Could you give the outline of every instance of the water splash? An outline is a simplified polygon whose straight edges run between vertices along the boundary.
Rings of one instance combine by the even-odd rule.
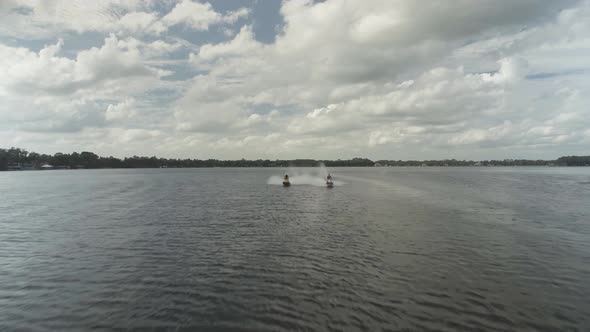
[[[326,178],[329,173],[328,170],[323,163],[317,168],[290,168],[284,173],[289,175],[291,185],[299,185],[326,186]],[[273,175],[267,180],[267,184],[272,185],[282,185],[283,176]],[[343,181],[333,180],[334,185],[337,186],[345,184]]]

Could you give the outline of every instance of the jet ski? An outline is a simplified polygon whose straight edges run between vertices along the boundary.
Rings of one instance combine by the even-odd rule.
[[[287,175],[285,175],[282,183],[284,187],[288,187],[292,184],[290,184],[289,176]]]
[[[333,188],[334,184],[332,180],[332,178],[330,174],[328,174],[326,181],[326,187],[329,188]]]

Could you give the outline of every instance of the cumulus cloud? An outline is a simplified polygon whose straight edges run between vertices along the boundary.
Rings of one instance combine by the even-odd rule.
[[[232,24],[243,18],[247,17],[250,13],[249,8],[240,8],[234,11],[222,14],[214,10],[210,4],[191,0],[173,1],[171,10],[167,13],[163,13],[156,11],[155,1],[147,0],[109,0],[89,2],[84,0],[49,0],[45,1],[31,0],[10,0],[3,3],[0,7],[0,13],[3,19],[0,23],[0,35],[22,38],[49,38],[59,33],[66,32],[82,33],[87,32],[96,32],[117,33],[122,35],[139,34],[147,34],[160,35],[174,25],[183,24],[193,29],[202,31],[208,29],[210,25],[225,24]],[[158,4],[162,7],[169,7],[171,1]]]
[[[116,29],[117,29],[128,34],[154,34],[158,35],[165,31],[166,31],[167,27],[161,22],[159,18],[155,13],[137,12],[126,13],[123,17],[122,16],[116,24]]]
[[[46,1],[28,0],[10,0],[0,8],[0,12],[3,18],[0,24],[0,35],[29,38],[51,38],[61,31],[72,31],[78,33],[89,31],[103,31],[119,20],[118,12],[138,10],[146,6],[146,2],[138,0],[125,1],[117,0],[110,0],[89,2],[81,0],[50,0]]]
[[[250,10],[246,8],[241,8],[236,11],[223,15],[215,11],[209,3],[202,3],[189,0],[183,0],[175,6],[170,13],[163,17],[163,22],[169,26],[172,26],[178,24],[184,24],[196,30],[207,30],[210,25],[225,23],[235,23],[238,19],[246,17],[250,14]]]
[[[544,31],[576,29],[581,36],[579,24],[585,3],[564,12],[559,10],[576,2],[526,1],[515,4],[482,1],[476,5],[463,6],[459,1],[425,5],[407,1],[396,2],[378,1],[329,1],[318,3],[307,1],[284,2],[281,12],[286,24],[273,45],[258,43],[249,26],[245,26],[232,40],[216,44],[206,44],[190,56],[192,65],[209,72],[195,80],[177,107],[175,114],[184,127],[204,131],[208,128],[231,128],[236,123],[245,123],[251,115],[250,108],[266,104],[278,106],[297,105],[299,113],[279,115],[266,131],[280,133],[285,153],[290,149],[312,150],[325,136],[336,136],[347,143],[336,155],[346,154],[350,149],[374,148],[375,154],[383,153],[381,147],[406,145],[445,146],[450,149],[457,146],[488,147],[536,145],[540,142],[560,144],[566,139],[563,133],[555,134],[552,140],[537,135],[538,142],[523,134],[560,111],[538,101],[540,97],[552,93],[553,87],[543,82],[531,82],[527,76],[539,70],[537,52],[539,44],[518,40],[533,38]],[[473,46],[494,43],[500,39],[506,39],[505,46],[512,50],[501,54],[496,49]],[[567,39],[561,34],[553,33],[542,47],[555,46]],[[223,100],[222,113],[213,108],[212,100]],[[562,96],[552,95],[552,100],[556,105],[563,101]],[[474,48],[479,51],[480,62],[472,56]],[[335,151],[342,145],[332,141]],[[221,126],[218,117],[227,119]],[[516,42],[527,44],[516,48]],[[213,116],[202,116],[209,111]]]
[[[11,47],[0,45],[0,75],[4,78],[0,84],[5,90],[20,94],[71,93],[93,89],[100,85],[109,85],[118,80],[139,77],[157,77],[159,73],[156,69],[147,66],[142,63],[142,57],[137,46],[120,41],[116,36],[112,35],[105,39],[102,46],[80,51],[74,60],[69,58],[57,55],[63,45],[63,40],[59,40],[56,44],[46,46],[38,52],[34,52],[25,48]]]
[[[36,132],[67,131],[103,137],[97,151],[117,151],[117,143],[141,150],[140,141],[150,141],[154,152],[168,151],[180,157],[196,150],[208,157],[234,158],[247,157],[288,158],[292,157],[341,158],[363,155],[375,158],[420,158],[555,157],[563,151],[583,151],[588,139],[588,64],[590,37],[590,1],[504,0],[425,2],[408,1],[294,0],[282,2],[279,14],[284,22],[272,43],[258,41],[252,10],[235,6],[223,12],[209,3],[186,0],[170,1],[155,7],[151,1],[108,1],[91,4],[53,0],[45,3],[32,1],[5,2],[0,8],[7,19],[0,24],[0,35],[25,39],[51,36],[43,48],[0,44],[0,95],[4,101],[0,108],[5,130]],[[90,31],[103,33],[105,37],[99,46],[67,49],[70,36],[61,32],[83,33]],[[23,104],[26,116],[18,117],[8,109]]]
[[[109,104],[107,108],[105,116],[107,121],[115,121],[124,119],[128,119],[132,118],[137,115],[137,112],[135,111],[136,103],[135,99],[131,98],[123,101],[123,102],[116,104]]]
[[[112,123],[132,118],[136,113],[137,104],[133,96],[142,94],[161,85],[159,79],[165,74],[160,69],[144,64],[140,44],[120,39],[113,35],[105,39],[102,46],[79,51],[75,58],[69,58],[61,54],[64,41],[60,40],[53,44],[47,45],[37,52],[25,48],[0,45],[0,88],[5,95],[0,107],[0,122],[4,122],[6,130],[18,130],[26,132],[65,133],[74,133],[90,127],[100,128]]]
[[[198,53],[190,55],[190,58],[193,63],[198,66],[201,64],[216,60],[222,60],[231,57],[247,55],[253,56],[256,51],[263,49],[261,44],[255,40],[251,26],[244,26],[236,36],[230,41],[223,43],[212,45],[214,44],[206,44],[201,46]]]

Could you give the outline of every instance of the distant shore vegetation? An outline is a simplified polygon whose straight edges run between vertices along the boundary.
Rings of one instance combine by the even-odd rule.
[[[0,170],[78,169],[123,168],[191,168],[214,167],[314,167],[323,164],[328,167],[391,167],[424,166],[428,167],[463,166],[590,166],[590,156],[566,156],[553,160],[531,160],[521,159],[487,160],[478,161],[449,159],[441,160],[379,160],[375,161],[365,158],[354,158],[346,160],[323,160],[305,159],[283,160],[250,160],[242,159],[238,160],[196,159],[174,159],[139,156],[126,157],[122,159],[113,157],[103,157],[91,152],[55,153],[54,155],[42,154],[12,147],[8,149],[0,149]]]

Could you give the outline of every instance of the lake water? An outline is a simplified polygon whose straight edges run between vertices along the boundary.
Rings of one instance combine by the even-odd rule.
[[[334,189],[323,188],[319,168],[289,170],[294,185],[286,189],[279,185],[282,169],[175,169],[0,172],[0,331],[165,330],[324,331],[328,330],[455,331],[588,331],[590,327],[590,168],[341,168],[329,169],[337,182]]]

